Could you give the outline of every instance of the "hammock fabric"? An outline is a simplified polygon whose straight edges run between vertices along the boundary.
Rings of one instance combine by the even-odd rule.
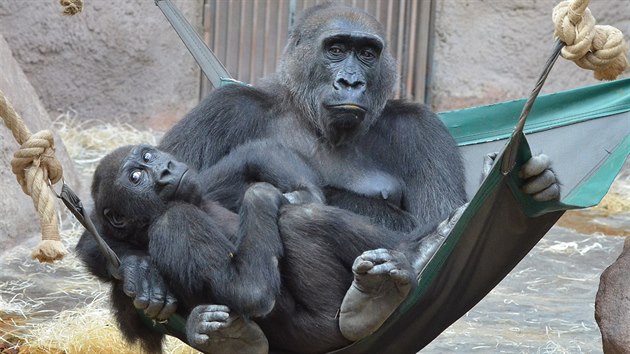
[[[416,353],[485,297],[522,259],[548,231],[566,210],[596,205],[604,196],[630,153],[630,78],[539,97],[529,115],[525,129],[526,137],[520,133],[512,134],[513,127],[526,100],[519,100],[442,113],[440,116],[458,143],[467,165],[467,188],[471,201],[457,224],[420,275],[418,287],[380,329],[369,337],[332,353],[339,354],[370,353]],[[530,142],[535,149],[550,156],[554,164],[554,169],[562,184],[562,199],[557,202],[536,202],[520,190],[518,172],[523,163],[531,157]],[[505,147],[520,134],[521,138],[516,164],[508,174],[502,173],[501,162]],[[178,316],[172,316],[167,325],[155,324],[156,329],[184,339],[184,320]],[[500,150],[497,162],[479,187],[484,155]]]

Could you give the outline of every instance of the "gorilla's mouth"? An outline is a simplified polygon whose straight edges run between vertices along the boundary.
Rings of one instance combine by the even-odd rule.
[[[337,104],[335,105],[327,105],[326,108],[331,111],[335,111],[353,113],[362,116],[364,116],[367,110],[361,106],[354,104]]]
[[[359,131],[359,128],[365,117],[367,110],[360,106],[353,104],[338,104],[325,106],[328,112],[327,127],[329,142],[336,146],[348,141]]]
[[[181,192],[180,188],[182,185],[185,178],[189,171],[189,170],[190,169],[186,168],[181,175],[179,179],[176,183],[175,191],[174,195],[180,195],[179,193]]]

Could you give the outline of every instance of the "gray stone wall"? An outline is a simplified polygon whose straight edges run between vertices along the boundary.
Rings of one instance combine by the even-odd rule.
[[[76,111],[79,119],[118,120],[135,122],[139,125],[150,125],[159,129],[165,129],[197,103],[199,92],[199,71],[194,61],[166,20],[153,0],[121,1],[86,0],[83,13],[70,17],[62,16],[60,2],[48,0],[31,0],[27,1],[0,1],[0,30],[28,78],[42,98],[46,109],[54,117],[60,113],[71,109]],[[201,26],[203,0],[173,0],[193,24]]]
[[[552,9],[560,0],[436,0],[436,16],[434,56],[431,90],[434,110],[446,110],[519,98],[527,96],[533,87],[549,54],[554,41],[553,36]],[[580,68],[561,57],[554,67],[543,89],[544,93],[590,85],[598,83],[593,77],[591,72]],[[591,0],[589,7],[598,23],[615,26],[624,32],[627,39],[630,32],[630,2],[626,0]]]

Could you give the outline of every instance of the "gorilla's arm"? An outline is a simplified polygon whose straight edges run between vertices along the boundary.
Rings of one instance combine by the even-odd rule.
[[[379,140],[389,141],[393,142],[388,149],[372,145],[366,144],[371,154],[383,166],[403,180],[405,188],[403,192],[402,208],[416,218],[421,225],[434,225],[446,219],[451,212],[466,202],[464,167],[455,141],[439,118],[425,106],[401,101],[390,101],[374,129],[374,133],[379,135]]]
[[[269,183],[284,193],[289,198],[295,198],[290,202],[323,202],[324,198],[319,186],[322,184],[320,176],[314,171],[298,153],[279,143],[269,140],[260,140],[237,147],[214,165],[200,173],[200,178],[204,183],[206,193],[205,198],[219,202],[223,206],[236,212],[241,204],[245,190],[254,183],[261,182]]]
[[[113,283],[111,288],[114,313],[118,325],[126,339],[131,342],[139,341],[148,352],[156,352],[160,350],[163,334],[150,329],[144,325],[135,309],[143,310],[147,316],[158,321],[167,319],[177,309],[177,302],[173,293],[169,290],[155,268],[151,265],[148,253],[126,242],[109,237],[105,234],[99,226],[96,218],[91,217],[101,235],[121,259],[121,266],[118,271],[122,277],[122,281],[115,280],[111,275],[115,270],[110,269],[106,259],[100,251],[92,235],[85,231],[78,242],[76,248],[78,255],[90,272],[103,281]]]

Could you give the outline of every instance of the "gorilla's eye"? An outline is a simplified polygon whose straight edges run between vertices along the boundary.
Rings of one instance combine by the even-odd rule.
[[[367,61],[371,61],[375,59],[376,58],[376,54],[372,49],[368,48],[365,48],[360,51],[360,55],[363,60]]]
[[[142,175],[142,171],[140,170],[135,170],[131,173],[129,178],[132,183],[135,184],[139,183],[140,180]]]
[[[345,52],[345,50],[343,46],[339,45],[333,45],[328,48],[328,52],[331,56],[335,57],[339,57],[343,55]]]
[[[143,155],[143,159],[145,162],[149,162],[152,158],[154,156],[150,153],[152,152],[145,152]]]

